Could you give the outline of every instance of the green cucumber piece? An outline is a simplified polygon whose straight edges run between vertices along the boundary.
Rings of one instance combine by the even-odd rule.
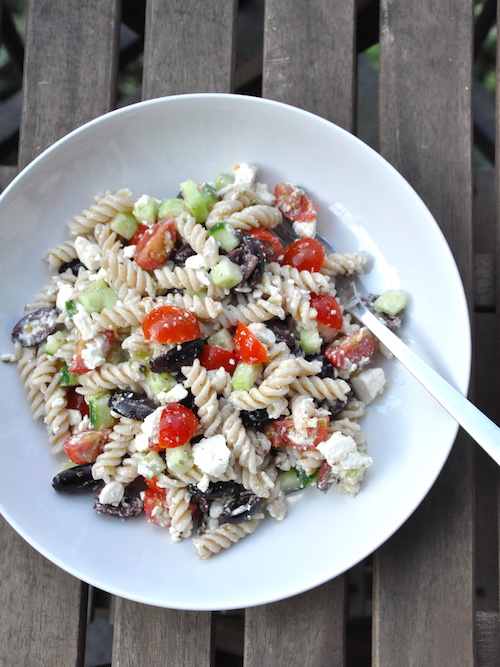
[[[280,471],[277,478],[280,483],[283,493],[288,494],[302,489],[313,481],[317,476],[317,470],[312,475],[308,475],[300,468],[292,468],[287,471]]]
[[[95,312],[99,313],[105,308],[113,308],[118,299],[118,294],[101,279],[89,283],[89,286],[78,295],[78,300],[89,314]]]
[[[375,300],[373,305],[377,310],[390,316],[395,316],[407,306],[408,299],[405,293],[400,290],[388,289]]]
[[[149,370],[146,374],[146,381],[149,388],[155,396],[161,392],[166,392],[173,388],[177,383],[177,381],[174,376],[169,373],[155,373]]]
[[[165,452],[166,460],[168,468],[173,474],[183,474],[192,468],[194,464],[194,460],[190,443],[186,443],[186,444],[172,448],[166,449]]]
[[[138,227],[138,222],[132,212],[118,212],[111,221],[110,226],[112,230],[129,241],[134,235]]]
[[[150,451],[139,459],[137,467],[138,473],[148,480],[153,478],[166,469],[166,462],[157,451]]]
[[[201,185],[200,192],[203,198],[208,211],[212,209],[215,203],[219,202],[219,199],[214,189],[210,184],[205,182]]]
[[[89,406],[89,417],[93,430],[99,430],[113,426],[116,421],[112,415],[108,404],[111,395],[110,392],[99,392],[99,393],[87,396],[86,400]]]
[[[204,198],[199,189],[197,184],[191,179],[180,184],[181,192],[189,209],[197,222],[200,223],[204,223],[208,215],[208,210]]]
[[[148,195],[143,195],[135,202],[132,213],[138,222],[151,226],[156,222],[159,208],[159,202],[154,198]]]
[[[230,289],[240,283],[243,279],[243,275],[240,267],[236,264],[230,261],[227,257],[224,257],[211,269],[210,274],[213,284],[222,288]]]
[[[234,390],[238,390],[249,391],[254,385],[260,373],[262,364],[248,364],[240,361],[237,365],[231,380],[231,385]]]
[[[315,354],[320,352],[322,343],[322,339],[317,328],[310,328],[306,329],[302,329],[299,334],[301,346],[305,354]]]
[[[226,187],[234,182],[234,176],[230,174],[226,173],[221,173],[216,178],[214,183],[214,187],[216,191],[220,190],[225,187]]]
[[[45,342],[44,352],[49,355],[54,355],[66,340],[66,331],[56,331],[56,332],[48,336]]]
[[[214,225],[210,230],[209,235],[214,237],[223,250],[230,252],[236,248],[239,244],[240,240],[237,234],[231,225],[225,220]]]
[[[172,216],[176,217],[188,211],[185,200],[178,198],[170,198],[162,201],[159,206],[158,211],[158,219],[162,219],[168,216]]]
[[[233,339],[231,335],[227,329],[223,328],[213,333],[208,337],[207,341],[208,345],[217,346],[232,352],[234,348]]]
[[[68,370],[68,366],[63,366],[60,371],[60,377],[59,384],[62,386],[66,386],[70,387],[79,385],[79,375],[71,372]]]

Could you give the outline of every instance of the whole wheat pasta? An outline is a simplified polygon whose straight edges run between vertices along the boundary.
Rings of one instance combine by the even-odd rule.
[[[327,255],[320,270],[287,264],[270,230],[294,214],[290,202],[302,201],[305,191],[291,184],[282,184],[271,193],[267,185],[257,182],[257,168],[243,162],[221,180],[225,187],[192,187],[193,196],[202,196],[203,206],[197,206],[185,189],[183,202],[173,198],[160,201],[147,195],[136,198],[127,188],[97,196],[92,204],[68,223],[69,238],[43,254],[53,272],[69,262],[65,271],[50,278],[24,311],[36,319],[38,309],[55,307],[54,326],[46,336],[22,339],[14,332],[15,348],[11,360],[16,362],[33,416],[45,421],[49,444],[54,452],[65,452],[73,464],[80,465],[81,456],[90,457],[92,479],[98,484],[96,509],[109,513],[126,512],[127,492],[136,493],[136,512],[142,511],[176,542],[193,536],[197,555],[204,560],[253,533],[265,515],[281,521],[287,514],[287,494],[307,484],[314,488],[317,474],[344,493],[355,494],[371,459],[365,451],[366,438],[359,422],[367,406],[354,395],[350,383],[353,372],[360,378],[372,352],[346,369],[342,362],[361,325],[334,304],[336,274],[363,272],[367,258],[361,253]],[[357,469],[340,465],[334,454],[337,443],[357,453]],[[166,233],[163,224],[171,209],[175,231]],[[245,241],[250,233],[262,248],[262,254]],[[141,208],[146,204],[154,212],[145,218]]]

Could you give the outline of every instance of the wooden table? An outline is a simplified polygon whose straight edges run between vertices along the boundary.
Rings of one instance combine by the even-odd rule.
[[[476,343],[474,362],[475,400],[497,420],[495,353],[499,338],[499,283],[495,292],[495,256],[499,257],[494,194],[500,183],[492,168],[477,173],[472,169],[471,74],[473,22],[472,3],[464,0],[382,0],[380,23],[379,114],[379,152],[395,166],[420,194],[444,231],[459,266],[470,305]],[[363,645],[371,642],[372,664],[383,667],[500,665],[498,630],[498,471],[492,462],[461,432],[446,466],[428,497],[402,528],[372,556],[373,582],[367,596],[372,598],[372,630],[361,637]],[[121,0],[30,0],[27,26],[19,162],[20,169],[63,134],[114,107],[120,26]],[[355,0],[268,0],[263,17],[262,95],[310,110],[353,132],[356,112]],[[44,559],[2,521],[1,541],[0,664],[4,667],[33,667],[83,665],[89,588]],[[237,3],[230,0],[146,0],[142,98],[192,92],[233,92]],[[317,589],[285,601],[246,610],[232,639],[240,643],[245,667],[268,665],[307,666],[370,664],[369,657],[357,662],[361,647],[353,640],[346,602],[352,599],[352,585],[360,569],[355,569]],[[153,608],[117,598],[113,602],[113,666],[167,665],[200,667],[212,664],[221,614]],[[1,169],[3,186],[13,170]],[[124,4],[140,12],[142,2]]]

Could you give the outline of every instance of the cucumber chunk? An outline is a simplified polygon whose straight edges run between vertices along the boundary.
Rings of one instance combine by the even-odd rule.
[[[161,219],[171,215],[172,216],[176,217],[188,211],[185,200],[178,198],[170,198],[162,201],[159,206],[158,211],[158,219]]]
[[[93,429],[100,430],[104,428],[108,428],[114,425],[116,421],[112,415],[108,404],[111,396],[110,392],[101,392],[86,397],[86,400],[89,406],[89,418]]]
[[[322,339],[317,328],[310,328],[306,329],[302,329],[299,334],[301,346],[305,354],[315,354],[320,352],[322,343]]]
[[[221,248],[227,252],[231,252],[233,250],[239,245],[240,241],[237,234],[233,228],[228,222],[222,221],[212,227],[209,234],[214,237],[221,247]]]
[[[214,205],[219,199],[214,189],[211,185],[207,183],[203,183],[200,189],[200,193],[203,198],[208,211],[212,209]]]
[[[230,261],[227,257],[224,257],[211,269],[210,274],[211,278],[214,285],[224,288],[229,289],[239,284],[243,279],[243,275],[240,267],[236,264]]]
[[[232,352],[234,350],[233,339],[231,335],[227,329],[222,328],[212,334],[208,337],[207,342],[210,345],[217,346]]]
[[[159,208],[159,202],[154,198],[148,195],[142,195],[135,203],[132,211],[135,219],[141,223],[151,226],[156,222]]]
[[[249,391],[254,385],[260,373],[262,364],[248,364],[240,361],[237,366],[231,380],[231,385],[234,390],[238,390]]]
[[[132,212],[118,212],[111,221],[110,226],[112,230],[129,241],[134,235],[138,227],[138,222]]]
[[[390,316],[395,316],[407,306],[408,299],[405,293],[400,290],[388,289],[375,300],[373,305],[377,310]]]
[[[204,198],[197,185],[193,180],[187,180],[180,184],[181,192],[189,209],[198,223],[204,223],[208,215],[208,210]]]
[[[177,383],[177,381],[174,376],[169,373],[155,373],[151,371],[146,372],[146,381],[148,386],[153,394],[156,395],[162,392],[166,392],[173,388]]]
[[[48,336],[46,340],[45,345],[44,352],[49,355],[54,355],[66,340],[66,331],[57,331],[56,332]]]
[[[68,366],[63,366],[60,371],[60,377],[59,384],[62,386],[66,386],[70,387],[79,385],[79,375],[71,372],[68,370]]]
[[[302,489],[313,481],[317,476],[317,470],[312,475],[308,475],[300,468],[292,468],[287,471],[280,471],[277,478],[280,483],[283,493],[288,494]]]
[[[107,285],[104,280],[100,279],[90,283],[89,286],[78,295],[78,300],[89,314],[93,312],[99,313],[105,308],[113,308],[118,300],[118,296],[116,292]]]
[[[216,178],[214,183],[214,187],[216,191],[220,190],[234,182],[234,176],[230,174],[226,173],[221,173]]]
[[[148,480],[153,478],[166,469],[166,463],[157,451],[148,451],[138,462],[137,469],[138,473]]]
[[[194,460],[190,443],[186,443],[186,444],[172,448],[167,449],[165,452],[168,469],[175,474],[183,474],[192,468],[194,464]]]

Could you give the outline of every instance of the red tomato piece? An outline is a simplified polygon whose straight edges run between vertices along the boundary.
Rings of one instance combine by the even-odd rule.
[[[257,364],[262,363],[268,360],[269,356],[266,348],[245,324],[241,323],[237,327],[233,339],[235,352],[239,360],[248,364]]]
[[[169,527],[171,522],[166,501],[166,497],[165,493],[159,493],[149,488],[143,494],[144,511],[149,522],[153,523],[161,527]]]
[[[166,488],[158,486],[158,481],[156,477],[154,477],[150,479],[143,478],[147,486],[156,493],[166,495]]]
[[[200,364],[208,370],[216,370],[222,367],[232,375],[238,362],[238,358],[236,354],[230,351],[220,347],[206,344],[200,356]]]
[[[318,418],[316,427],[307,428],[307,437],[298,434],[295,428],[294,421],[291,417],[274,421],[265,428],[265,433],[270,440],[273,447],[281,447],[287,445],[299,450],[311,450],[317,447],[318,444],[325,441],[328,437],[329,416],[325,415]]]
[[[330,343],[325,350],[325,355],[333,365],[342,370],[347,371],[352,371],[361,366],[369,362],[375,350],[375,339],[366,327],[363,327],[353,333]]]
[[[281,262],[283,260],[285,251],[284,247],[278,237],[274,233],[267,229],[258,228],[248,229],[248,233],[256,239],[260,244],[266,260],[268,262]]]
[[[85,400],[83,395],[77,393],[75,387],[67,387],[66,396],[67,404],[67,408],[77,410],[84,416],[89,415],[89,406]]]
[[[325,251],[323,246],[318,240],[311,238],[297,239],[286,248],[283,263],[295,267],[300,271],[305,270],[313,272],[321,270],[325,257]]]
[[[84,349],[87,341],[82,340],[77,343],[76,352],[72,361],[68,367],[68,371],[77,374],[84,374],[90,370],[85,364],[82,355]],[[113,330],[109,330],[98,333],[98,336],[104,336],[103,353],[104,358],[108,357],[112,349],[115,337],[115,334]]]
[[[129,242],[129,245],[137,245],[139,241],[143,235],[150,227],[147,225],[143,224],[139,224],[137,229],[135,233]]]
[[[103,451],[104,445],[108,442],[111,429],[106,428],[99,431],[89,430],[78,432],[68,437],[64,442],[63,447],[69,459],[75,464],[80,465],[94,462],[99,454]]]
[[[317,321],[333,329],[340,330],[342,326],[343,318],[341,307],[337,299],[330,295],[326,294],[319,294],[311,293],[310,303],[312,308],[314,308],[317,312]]]
[[[150,227],[142,233],[137,243],[134,255],[134,259],[139,266],[145,270],[153,270],[162,267],[168,259],[175,245],[177,235],[174,218],[170,216]]]
[[[296,185],[288,183],[278,183],[275,187],[274,193],[275,199],[275,206],[290,220],[298,222],[309,222],[313,220],[317,217],[317,208],[312,198],[305,193],[303,189]]]
[[[201,331],[199,323],[195,315],[188,310],[175,306],[167,305],[153,309],[144,319],[142,327],[145,338],[150,341],[165,344],[186,342],[200,337]]]
[[[161,414],[159,424],[159,443],[155,445],[155,449],[161,449],[172,448],[186,444],[194,435],[200,422],[194,412],[185,406],[179,403],[170,403],[166,405]]]

